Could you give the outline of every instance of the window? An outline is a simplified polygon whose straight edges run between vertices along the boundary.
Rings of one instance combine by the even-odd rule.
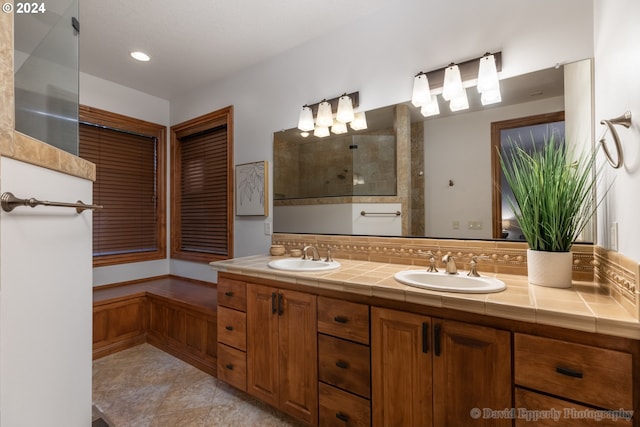
[[[93,214],[93,266],[100,266],[166,258],[165,201],[165,174],[166,130],[164,126],[135,119],[85,106],[80,106],[79,156],[96,164],[96,180],[93,185],[93,203],[102,205],[103,209],[95,210]]]
[[[171,127],[171,189],[172,193],[171,218],[171,257],[198,262],[210,262],[215,260],[231,258],[233,254],[233,181],[232,106],[217,111]]]

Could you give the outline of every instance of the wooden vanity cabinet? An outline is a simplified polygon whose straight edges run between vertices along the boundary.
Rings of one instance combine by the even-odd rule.
[[[512,419],[495,419],[472,415],[472,410],[487,408],[503,409],[512,407],[511,386],[511,337],[510,332],[487,327],[429,317],[395,310],[373,307],[371,311],[372,390],[373,426],[431,426],[476,425],[507,426],[512,424]]]
[[[599,425],[622,426],[631,426],[633,421],[620,418],[616,420],[606,419],[598,421],[579,414],[584,411],[593,413],[602,408],[612,411],[624,410],[633,411],[633,356],[629,353],[519,333],[514,336],[514,366],[516,390],[516,407],[531,410],[546,410],[553,408],[561,411],[560,420],[528,420],[522,417],[516,419],[516,426],[525,425],[550,425],[555,422],[570,426]],[[569,416],[564,416],[565,407],[568,412]]]
[[[318,314],[318,330],[319,420],[320,426],[363,427],[371,425],[371,361],[369,332],[370,326],[368,305],[355,303],[321,296],[317,298]]]
[[[247,391],[247,383],[246,330],[247,326],[246,317],[246,282],[224,278],[220,278],[217,288],[218,295],[217,350],[217,371],[219,379],[243,391]]]
[[[248,283],[246,288],[247,292],[247,392],[265,402],[311,425],[316,425],[318,416],[317,333],[317,312],[315,295],[256,284]]]

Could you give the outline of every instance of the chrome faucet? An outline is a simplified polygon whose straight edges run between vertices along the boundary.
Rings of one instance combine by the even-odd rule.
[[[302,255],[303,253],[302,258],[305,259],[310,259],[313,261],[320,261],[321,259],[319,255],[318,251],[316,247],[311,245],[303,246]],[[307,253],[310,248],[312,251],[312,257],[310,258]]]
[[[442,262],[445,263],[445,267],[447,275],[448,274],[458,274],[457,269],[454,258],[451,255],[447,254],[442,258]]]

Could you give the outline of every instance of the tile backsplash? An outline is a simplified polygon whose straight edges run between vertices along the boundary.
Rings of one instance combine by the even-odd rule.
[[[300,249],[306,245],[315,245],[319,250],[321,256],[326,256],[327,249],[331,248],[332,256],[337,259],[347,259],[422,266],[428,266],[427,252],[431,252],[438,261],[438,267],[442,265],[440,259],[447,254],[453,255],[460,269],[468,270],[472,256],[482,256],[477,265],[480,272],[527,275],[526,252],[528,245],[524,242],[511,242],[492,240],[466,240],[335,235],[274,233],[271,243],[285,246],[287,253],[292,249]],[[636,318],[640,319],[640,309],[638,288],[639,264],[621,254],[589,244],[575,244],[572,249],[573,255],[573,279],[583,281],[596,281],[607,290]]]

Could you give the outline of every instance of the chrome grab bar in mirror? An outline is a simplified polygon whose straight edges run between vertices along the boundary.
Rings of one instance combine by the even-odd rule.
[[[626,111],[623,115],[609,120],[603,120],[599,123],[602,125],[606,125],[607,127],[599,141],[602,146],[604,153],[612,167],[616,169],[621,167],[623,163],[623,152],[619,137],[614,125],[621,125],[628,129],[631,125],[631,111]],[[617,161],[614,161],[613,157],[606,144],[605,138],[607,131],[610,131],[612,135],[617,154]]]
[[[374,215],[385,215],[400,216],[401,214],[401,212],[400,211],[392,212],[367,212],[363,210],[363,211],[360,212],[361,216]]]
[[[81,213],[85,210],[101,209],[104,206],[98,205],[92,205],[86,204],[79,200],[75,203],[41,201],[34,198],[24,199],[17,198],[10,192],[4,192],[0,197],[0,204],[2,209],[6,212],[10,212],[15,208],[21,206],[27,206],[31,207],[42,206],[69,207],[76,208],[76,213]]]

